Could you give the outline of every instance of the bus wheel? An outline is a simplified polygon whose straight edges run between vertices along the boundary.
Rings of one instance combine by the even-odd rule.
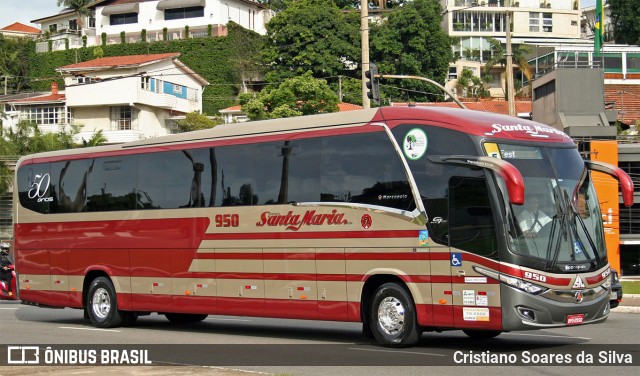
[[[123,311],[122,314],[122,326],[126,326],[125,327],[134,325],[138,318],[138,314],[137,312],[129,311]]]
[[[463,330],[464,333],[469,337],[473,339],[490,339],[496,337],[502,333],[501,331],[485,330]]]
[[[386,346],[399,347],[413,345],[418,341],[420,335],[420,331],[417,325],[415,307],[411,298],[405,289],[395,283],[385,283],[377,289],[373,298],[370,313],[370,325],[374,336],[378,343]]]
[[[123,317],[122,312],[118,310],[115,289],[109,279],[105,277],[98,277],[92,281],[88,292],[87,301],[87,313],[90,320],[95,327],[106,328],[119,326],[122,322]]]
[[[188,323],[192,323],[199,322],[204,320],[209,316],[206,314],[189,314],[169,313],[165,313],[166,318],[172,323],[177,324]]]

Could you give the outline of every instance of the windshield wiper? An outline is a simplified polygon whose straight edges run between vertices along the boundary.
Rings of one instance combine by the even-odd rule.
[[[562,243],[560,236],[557,240],[556,246],[553,253],[553,257],[551,257],[551,249],[553,242],[555,232],[558,222],[560,222],[560,231],[559,235],[566,241],[568,235],[567,226],[567,211],[563,204],[562,198],[562,194],[558,185],[554,185],[553,190],[554,199],[556,206],[556,215],[554,216],[547,251],[547,256],[545,268],[546,271],[553,271],[556,267]],[[551,263],[549,266],[549,261],[551,258]]]
[[[598,251],[594,241],[588,230],[586,225],[584,221],[579,213],[573,205],[571,205],[571,200],[568,194],[565,190],[564,192],[566,205],[571,208],[570,212],[572,215],[572,220],[578,219],[577,220],[585,234],[588,242],[590,246],[593,251],[596,262],[599,267],[601,262],[601,258]],[[574,227],[574,233],[578,242],[581,240],[578,234],[576,226],[573,220],[568,222]],[[575,247],[572,247],[572,255],[575,262]],[[587,259],[590,259],[589,255],[585,255]],[[581,251],[586,252],[586,248]]]

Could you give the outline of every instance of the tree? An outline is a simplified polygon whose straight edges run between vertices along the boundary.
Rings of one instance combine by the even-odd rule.
[[[357,73],[353,68],[354,62],[360,61],[359,19],[357,14],[342,13],[333,0],[301,0],[289,2],[285,10],[279,13],[266,25],[267,31],[267,42],[263,52],[263,61],[267,66],[266,81],[273,83],[278,83],[309,71],[317,78],[341,75],[356,77]]]
[[[227,26],[229,32],[227,37],[232,45],[237,46],[232,52],[232,56],[229,59],[234,81],[241,83],[239,89],[241,93],[248,93],[248,84],[252,81],[260,81],[264,74],[264,69],[260,59],[260,54],[265,41],[262,36],[233,22],[229,22]]]
[[[0,136],[0,156],[13,157],[13,158],[35,153],[74,148],[77,146],[73,140],[75,135],[79,132],[79,126],[72,126],[68,129],[57,133],[42,133],[34,122],[22,121],[17,125],[15,130],[10,128]],[[6,164],[0,161],[0,194],[5,194],[7,187],[11,185],[12,178],[12,174],[6,174],[7,168]]]
[[[256,120],[287,117],[323,113],[338,111],[338,97],[327,84],[325,80],[315,79],[310,71],[300,76],[285,80],[277,88],[269,87],[260,92],[257,98],[248,100],[242,107],[243,112],[247,113],[248,117],[252,120]]]
[[[93,0],[57,0],[57,6],[59,7],[61,6],[66,9],[72,10],[75,12],[77,19],[77,28],[82,29],[84,25],[84,19],[83,17],[91,14],[89,7],[92,3],[96,2]]]
[[[35,48],[32,41],[28,41],[26,38],[5,38],[0,33],[0,76],[8,76],[7,85],[8,93],[18,92],[30,86],[28,77],[29,73],[29,64],[31,60],[29,54],[31,49]],[[4,86],[4,79],[0,83]],[[3,90],[0,94],[4,94]]]
[[[613,25],[613,32],[616,43],[635,45],[640,45],[640,2],[637,0],[608,0],[609,8],[611,12],[611,22]]]
[[[520,69],[528,80],[531,80],[533,76],[532,70],[528,63],[528,57],[531,52],[531,47],[527,45],[521,44],[512,49],[512,63]],[[507,57],[506,50],[498,40],[489,37],[489,41],[492,52],[492,56],[487,61],[484,68],[485,73],[489,73],[496,64],[500,64],[502,67],[506,66],[506,61]]]
[[[462,96],[475,98],[486,97],[490,96],[490,94],[485,86],[485,84],[481,78],[474,75],[472,70],[464,68],[461,74],[457,79],[456,84],[456,88]]]
[[[107,142],[108,140],[104,135],[103,130],[94,131],[94,132],[92,136],[89,140],[82,139],[83,146],[86,147],[92,147],[101,145]]]
[[[196,112],[187,113],[184,119],[177,121],[178,129],[182,132],[187,132],[211,128],[221,123],[218,119],[217,121],[211,119],[205,115],[200,113],[196,111]]]
[[[388,14],[387,20],[379,24],[371,23],[370,54],[370,60],[378,65],[381,74],[413,75],[427,78],[443,84],[448,74],[449,62],[453,60],[450,39],[442,29],[440,25],[442,8],[439,2],[431,0],[415,0],[407,3]],[[432,101],[442,97],[444,93],[431,85],[422,81],[406,80],[383,80],[382,91],[388,96],[394,96],[405,95],[407,100],[416,101]],[[391,85],[400,89],[390,88]]]

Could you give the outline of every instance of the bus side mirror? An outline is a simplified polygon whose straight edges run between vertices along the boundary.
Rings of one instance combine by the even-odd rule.
[[[609,175],[617,179],[620,183],[624,205],[628,207],[632,206],[634,202],[634,185],[632,180],[628,174],[618,167],[607,163],[596,161],[585,161],[585,165],[589,170],[601,172]]]

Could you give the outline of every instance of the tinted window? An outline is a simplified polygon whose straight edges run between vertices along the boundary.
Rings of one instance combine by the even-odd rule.
[[[75,160],[71,161],[51,163],[51,177],[52,195],[54,199],[50,205],[50,213],[60,213],[81,212],[86,211],[87,195],[87,184],[93,171],[93,160]]]
[[[217,167],[217,177],[218,187],[216,187],[216,199],[215,206],[256,205],[259,198],[256,191],[256,183],[254,177],[253,149],[256,145],[237,145],[239,146],[218,147],[215,151],[215,156]]]
[[[283,153],[288,153],[287,163],[283,160],[282,164],[288,167],[288,177],[287,193],[285,202],[317,202],[321,200],[320,188],[322,143],[321,139],[307,139],[305,140],[288,141],[286,145],[283,145]]]
[[[128,24],[137,23],[138,21],[138,14],[136,13],[128,13],[124,14],[114,14],[110,15],[110,25],[117,25]]]
[[[140,207],[148,207],[150,203],[147,197],[139,193],[136,189],[138,166],[138,155],[129,155],[116,157],[98,158],[93,161],[93,167],[87,185],[87,211],[102,211],[131,210]]]
[[[204,17],[204,7],[197,6],[195,7],[191,7],[168,9],[165,10],[165,20],[183,19],[187,18]]]
[[[477,178],[452,177],[450,180],[449,217],[450,246],[456,248],[484,256],[494,258],[498,257],[494,220],[485,179]]]
[[[173,208],[203,206],[204,196],[201,187],[201,176],[204,171],[204,166],[193,159],[190,151],[173,151],[140,155],[139,160],[138,191],[144,205],[142,208]]]
[[[51,183],[50,170],[50,163],[44,163],[46,164],[28,165],[20,168],[17,175],[18,193],[21,205],[26,208],[41,213],[48,213],[49,209],[49,202],[53,200],[50,187]]]
[[[386,134],[382,132],[331,137],[323,138],[321,196],[322,201],[349,202],[385,206],[409,210],[413,202],[406,176],[402,164]]]
[[[484,177],[484,172],[480,170],[475,170],[465,167],[431,162],[427,157],[438,155],[477,155],[476,148],[467,134],[447,129],[437,127],[419,126],[407,124],[395,127],[393,133],[399,145],[403,145],[403,141],[409,131],[417,127],[423,130],[427,137],[426,153],[421,157],[414,160],[406,158],[415,179],[429,218],[428,228],[431,238],[436,242],[447,245],[449,244],[449,186],[450,179],[455,176],[463,177],[468,176]]]

